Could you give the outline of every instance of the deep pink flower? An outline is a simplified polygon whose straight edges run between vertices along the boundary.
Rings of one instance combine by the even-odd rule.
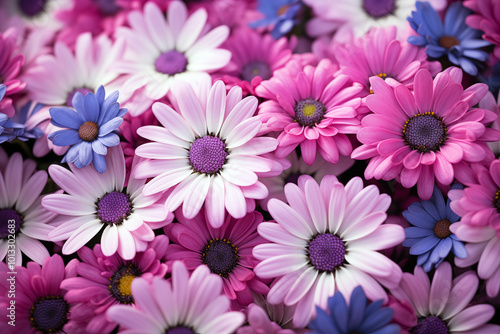
[[[495,129],[500,130],[500,117],[500,91],[496,100],[493,94],[489,90],[484,98],[479,102],[479,108],[485,109],[489,110],[493,112],[497,115],[497,119],[492,123],[491,127]],[[500,140],[495,142],[489,142],[488,145],[492,151],[496,154],[500,154]]]
[[[500,57],[500,1],[496,0],[467,0],[462,4],[476,13],[467,16],[466,21],[467,25],[475,29],[482,30],[484,33],[482,37],[495,45],[494,54],[498,60]]]
[[[486,94],[487,86],[483,84],[475,84],[464,91],[461,83],[462,71],[452,67],[437,75],[433,82],[430,71],[423,69],[419,70],[415,76],[413,93],[404,85],[392,87],[379,77],[371,77],[370,82],[374,93],[366,98],[367,105],[374,113],[366,116],[362,120],[362,128],[356,136],[363,145],[355,149],[352,154],[353,159],[366,159],[371,158],[364,174],[367,179],[373,178],[387,180],[396,178],[406,189],[417,185],[419,197],[426,201],[432,196],[435,180],[444,185],[450,185],[455,178],[462,183],[467,183],[466,174],[472,174],[469,163],[480,162],[487,163],[495,158],[485,142],[500,140],[500,131],[484,127],[496,118],[495,114],[485,109],[471,108]]]

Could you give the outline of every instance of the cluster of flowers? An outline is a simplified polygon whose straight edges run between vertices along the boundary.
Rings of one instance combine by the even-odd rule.
[[[500,0],[356,0],[224,0],[200,1],[156,0],[1,0],[0,5],[0,333],[91,333],[246,334],[335,333],[393,334],[500,333],[500,322],[493,316],[500,307],[500,158],[500,99]]]

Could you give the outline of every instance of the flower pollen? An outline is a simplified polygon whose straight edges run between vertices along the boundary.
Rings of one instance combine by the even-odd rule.
[[[87,121],[81,125],[78,132],[79,136],[83,141],[90,142],[94,141],[98,136],[99,132],[99,128],[97,124],[93,122],[89,121]]]
[[[412,333],[415,334],[430,334],[428,333],[437,334],[448,334],[449,332],[448,328],[445,322],[439,318],[435,316],[430,316],[421,320],[413,330]]]
[[[317,235],[310,240],[308,247],[308,257],[312,265],[319,271],[333,272],[344,263],[346,250],[344,243],[339,237],[331,233],[323,233]]]
[[[266,62],[258,61],[253,61],[255,62],[250,62],[242,67],[241,78],[245,80],[250,82],[254,78],[258,76],[265,80],[269,79],[271,77],[272,73],[271,69],[270,69],[268,64]]]
[[[202,251],[202,262],[207,265],[212,272],[221,276],[227,278],[232,271],[236,265],[239,257],[238,254],[238,248],[233,245],[230,240],[224,239],[216,238],[209,241],[205,246]]]
[[[432,151],[437,151],[444,143],[447,137],[446,134],[448,129],[447,129],[445,124],[440,117],[436,116],[434,112],[425,112],[427,113],[418,114],[407,120],[403,127],[402,135],[405,142],[411,149],[416,150],[422,153],[426,153]]]
[[[300,125],[312,127],[318,123],[322,120],[326,112],[326,107],[320,102],[316,100],[310,98],[298,102],[295,106],[294,110],[295,112],[295,119]]]
[[[110,283],[108,287],[113,297],[118,301],[123,304],[132,304],[134,301],[131,291],[131,286],[133,279],[142,275],[142,272],[133,264],[129,264],[122,267],[114,273],[114,274],[110,279]]]
[[[132,211],[132,205],[130,199],[128,195],[121,192],[113,191],[103,196],[97,203],[97,214],[100,220],[104,223],[109,225],[116,224],[120,224],[129,216]]]
[[[451,234],[450,228],[449,228],[451,224],[448,220],[444,219],[439,221],[434,225],[434,233],[438,238],[443,239],[449,237]]]
[[[452,36],[443,36],[438,40],[439,45],[447,49],[452,48],[452,47],[460,44],[459,40],[456,37]]]
[[[212,175],[220,171],[223,166],[226,162],[226,158],[228,154],[227,150],[225,148],[225,144],[219,137],[208,135],[197,139],[193,142],[189,151],[189,159],[194,170],[199,173],[203,173]]]

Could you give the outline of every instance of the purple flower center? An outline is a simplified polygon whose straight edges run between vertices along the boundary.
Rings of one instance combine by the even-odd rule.
[[[197,139],[193,142],[189,151],[189,158],[192,166],[195,171],[200,173],[213,174],[219,172],[225,163],[228,153],[225,148],[225,143],[218,137],[208,135],[204,137]]]
[[[266,80],[270,78],[272,74],[272,72],[270,68],[267,63],[260,61],[255,61],[247,64],[242,68],[241,78],[245,80],[250,82],[254,77],[259,76],[264,80]]]
[[[55,333],[60,332],[68,321],[67,315],[69,311],[69,307],[66,301],[60,296],[53,297],[43,297],[39,299],[31,309],[30,314],[31,325],[37,330],[43,333]]]
[[[131,286],[133,279],[142,275],[141,271],[138,267],[133,264],[129,264],[122,267],[116,271],[110,279],[109,290],[114,298],[119,302],[123,304],[130,304],[135,303],[131,292]]]
[[[298,102],[295,106],[294,110],[295,112],[295,119],[300,125],[312,127],[318,123],[322,120],[326,112],[326,107],[320,102],[316,100],[310,98]]]
[[[46,4],[48,0],[19,0],[18,4],[20,9],[24,15],[31,17],[35,16],[43,11]]]
[[[180,326],[179,327],[171,328],[167,330],[165,334],[194,334],[194,331],[188,327]]]
[[[375,18],[380,18],[388,15],[394,12],[396,5],[396,0],[363,0],[363,7],[366,12],[371,16]]]
[[[237,263],[238,257],[239,259],[237,248],[229,240],[216,238],[215,240],[210,240],[207,244],[202,251],[202,262],[207,265],[212,272],[221,276],[227,278],[229,273],[233,270]]]
[[[443,36],[438,40],[439,45],[447,49],[460,44],[459,40],[456,37],[452,36]]]
[[[429,316],[429,317],[422,319],[412,331],[413,334],[448,334],[449,332],[448,328],[445,322],[439,318],[435,316]]]
[[[155,67],[158,72],[170,75],[172,75],[183,72],[185,71],[187,64],[187,60],[183,53],[173,50],[161,54],[155,61]]]
[[[440,117],[436,116],[434,112],[428,112],[421,114],[417,114],[408,120],[406,122],[403,127],[403,138],[405,142],[411,149],[416,150],[422,153],[426,153],[432,151],[437,151],[441,145],[443,145],[447,137],[446,138],[447,129],[445,124]]]
[[[100,12],[104,15],[112,15],[116,14],[120,9],[121,11],[121,7],[116,4],[115,0],[94,0],[94,1],[98,8]]]
[[[80,138],[84,141],[91,142],[95,140],[98,136],[99,132],[99,128],[97,124],[93,122],[89,121],[87,121],[80,126],[78,133]]]
[[[93,91],[87,88],[78,88],[74,90],[68,95],[66,103],[68,107],[73,107],[72,102],[74,95],[78,92],[84,96],[88,93]]]
[[[128,217],[132,210],[132,205],[130,199],[128,195],[121,192],[114,191],[107,194],[100,199],[97,204],[97,210],[98,216],[101,221],[110,225],[115,224],[120,224]]]
[[[329,233],[323,233],[316,236],[309,242],[308,251],[308,256],[312,265],[319,271],[323,271],[332,272],[344,263],[346,250],[343,241],[336,235]]]
[[[0,238],[6,238],[12,234],[16,234],[20,230],[21,222],[22,224],[22,219],[18,212],[12,209],[0,209]]]
[[[451,234],[450,228],[449,228],[451,224],[448,220],[444,219],[439,221],[434,225],[434,233],[438,238],[443,239],[449,237]]]

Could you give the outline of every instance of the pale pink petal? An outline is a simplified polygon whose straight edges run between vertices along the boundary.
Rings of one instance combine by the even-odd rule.
[[[309,267],[301,274],[294,284],[290,289],[289,293],[286,295],[284,300],[285,304],[290,305],[296,304],[298,302],[308,293],[313,293],[313,291],[309,291],[315,282],[318,275],[318,271],[313,267]]]
[[[316,234],[309,226],[306,222],[294,209],[283,202],[276,199],[271,199],[268,203],[268,209],[274,219],[283,227],[290,233],[297,237],[301,238],[305,240],[309,239],[312,235]]]
[[[118,228],[118,247],[117,251],[121,257],[125,260],[130,260],[134,257],[136,253],[136,249],[133,236],[132,236],[131,232],[126,229],[126,228],[122,226]]]
[[[450,330],[460,332],[466,331],[477,328],[485,324],[493,317],[495,313],[495,309],[492,305],[484,304],[479,305],[475,305],[467,308],[456,315],[448,321],[448,325]]]
[[[46,209],[60,214],[73,216],[90,215],[96,213],[96,208],[95,204],[89,201],[69,195],[65,194],[51,194],[42,198],[42,204]]]
[[[151,316],[135,308],[129,306],[121,305],[114,305],[109,308],[106,314],[111,320],[117,323],[126,328],[136,329],[151,332],[155,332],[159,333],[164,330],[163,326],[159,323]]]
[[[62,253],[66,255],[71,254],[75,252],[81,248],[97,234],[103,226],[101,221],[99,219],[95,219],[87,222],[79,227],[69,238],[64,244],[62,249]]]
[[[101,247],[102,251],[105,256],[110,256],[116,253],[116,252],[118,248],[118,230],[117,225],[113,224],[110,226],[106,226],[106,227],[103,232],[101,240]]]
[[[307,265],[307,259],[305,254],[290,254],[286,255],[282,255],[273,257],[262,261],[254,268],[254,272],[260,277],[265,278],[273,278],[288,274],[289,273],[300,270],[302,268]]]

